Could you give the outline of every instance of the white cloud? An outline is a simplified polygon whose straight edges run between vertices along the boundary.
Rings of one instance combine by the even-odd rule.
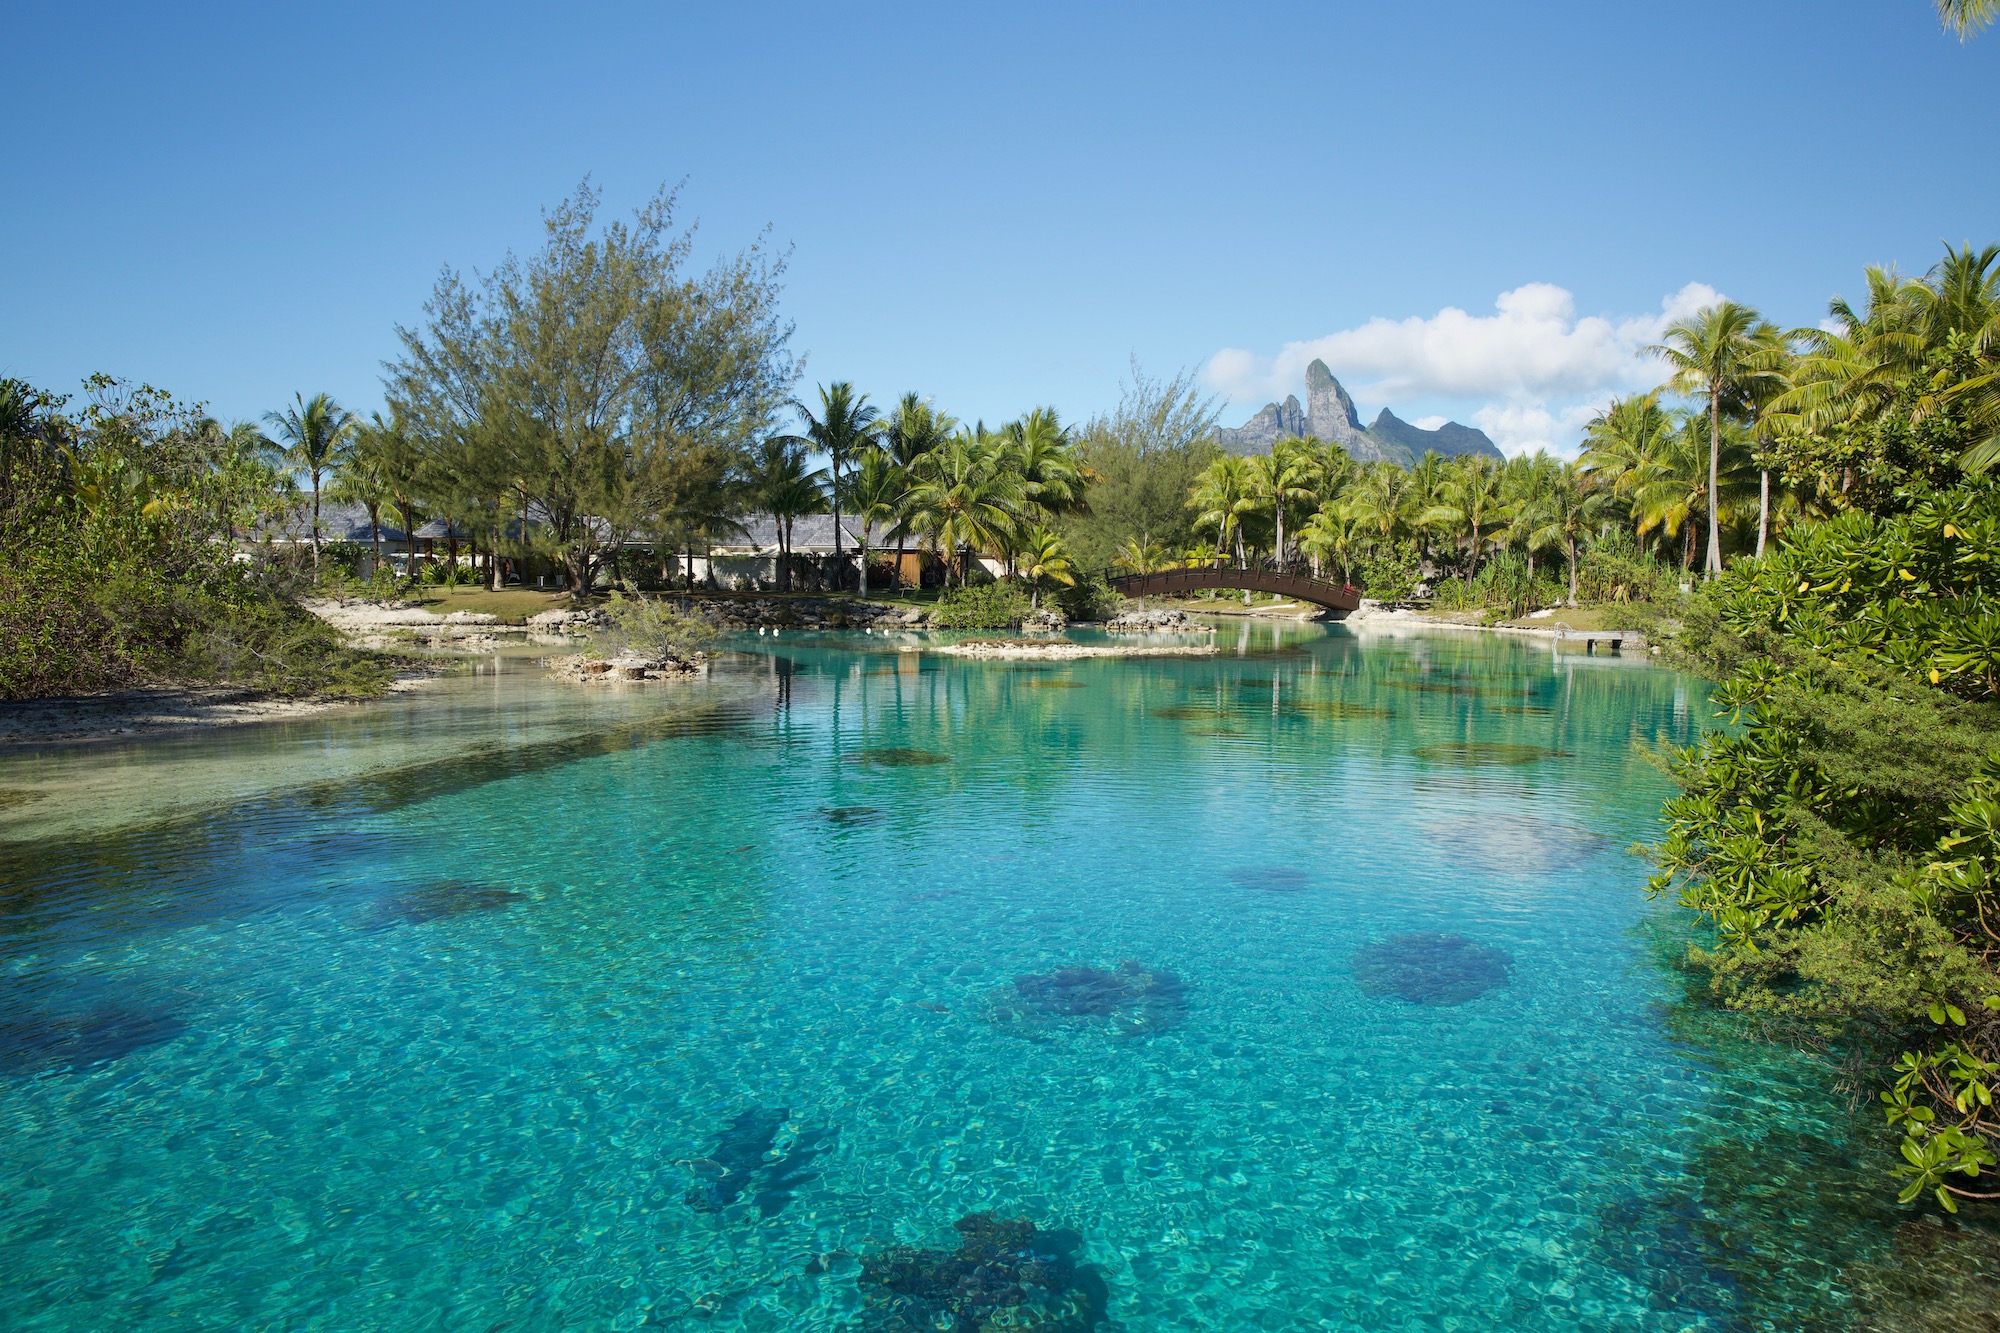
[[[1475,315],[1451,306],[1428,318],[1377,319],[1315,339],[1287,344],[1271,358],[1233,347],[1218,351],[1203,368],[1206,381],[1236,403],[1255,405],[1299,391],[1307,364],[1323,359],[1356,397],[1378,404],[1443,399],[1468,404],[1473,420],[1507,452],[1573,449],[1583,423],[1610,397],[1656,385],[1662,376],[1656,359],[1644,351],[1670,322],[1722,298],[1707,284],[1690,283],[1663,299],[1658,311],[1630,316],[1577,316],[1571,292],[1549,283],[1531,283],[1499,294],[1492,314]]]
[[[1411,423],[1420,429],[1429,430],[1435,430],[1448,423],[1448,418],[1441,415],[1431,415],[1417,418]]]

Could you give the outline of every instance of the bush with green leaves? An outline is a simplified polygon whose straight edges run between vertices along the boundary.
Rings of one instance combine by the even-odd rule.
[[[1579,600],[1589,603],[1658,602],[1677,600],[1683,573],[1646,556],[1630,533],[1618,528],[1592,546],[1579,560]]]
[[[1469,583],[1457,578],[1441,578],[1435,586],[1434,605],[1443,610],[1489,610],[1511,618],[1545,607],[1560,605],[1567,599],[1567,585],[1558,574],[1550,573],[1546,565],[1531,574],[1526,558],[1515,552],[1500,552],[1488,560]]]
[[[392,671],[388,660],[346,648],[335,631],[299,606],[296,582],[284,562],[242,558],[226,534],[241,521],[204,420],[155,391],[93,380],[93,402],[75,419],[64,413],[62,400],[8,380],[0,383],[0,699],[60,696],[136,686],[233,683],[287,695],[379,693]]]
[[[593,635],[589,651],[596,657],[631,655],[652,660],[689,661],[715,640],[719,632],[707,618],[678,610],[667,600],[640,596],[630,584],[623,593],[613,592],[604,610],[607,625]]]
[[[1381,602],[1401,601],[1413,597],[1422,581],[1420,552],[1414,542],[1399,541],[1392,544],[1378,545],[1356,562],[1355,573],[1367,596]]]
[[[1682,793],[1668,803],[1652,891],[1672,891],[1707,924],[1712,938],[1690,952],[1718,1000],[1892,1065],[1880,1095],[1887,1122],[1899,1132],[1904,1200],[1927,1197],[1954,1212],[1960,1200],[2000,1197],[1985,1179],[2000,1150],[1992,1093],[2000,1074],[2000,703],[2000,486],[1913,492],[1890,518],[1857,512],[1793,528],[1776,554],[1736,566],[1692,599],[1676,647],[1722,678],[1715,702],[1733,726],[1666,755]]]
[[[1018,626],[1031,610],[1029,596],[1012,582],[995,582],[944,592],[932,614],[930,623],[936,628],[998,629]]]
[[[1117,614],[1122,599],[1102,577],[1080,575],[1074,585],[1058,589],[1053,598],[1068,621],[1089,622],[1106,620]]]

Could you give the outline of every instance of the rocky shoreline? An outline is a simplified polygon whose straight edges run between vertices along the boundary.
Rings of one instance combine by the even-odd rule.
[[[711,660],[708,654],[697,652],[690,658],[648,658],[628,655],[609,659],[593,658],[577,653],[555,655],[540,660],[553,678],[575,683],[592,684],[629,684],[688,679],[705,673]]]

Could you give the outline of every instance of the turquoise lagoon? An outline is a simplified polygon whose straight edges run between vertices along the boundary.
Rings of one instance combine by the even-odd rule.
[[[503,659],[396,702],[291,724],[0,758],[0,1326],[12,1330],[881,1329],[925,1326],[867,1275],[887,1246],[951,1247],[955,1220],[985,1211],[1077,1233],[1065,1329],[1626,1329],[1845,1328],[1888,1282],[1913,1223],[1882,1203],[1878,1143],[1812,1066],[1687,1013],[1629,844],[1649,836],[1666,783],[1642,752],[1711,720],[1697,684],[1646,664],[1578,660],[1500,637],[1231,624],[1220,656],[1045,665],[936,658],[863,633],[750,639],[703,684],[583,690]]]

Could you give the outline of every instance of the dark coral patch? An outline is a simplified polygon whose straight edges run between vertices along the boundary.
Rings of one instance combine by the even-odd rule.
[[[874,807],[856,805],[852,806],[820,807],[820,815],[826,821],[839,827],[851,827],[875,823],[884,817],[884,812]]]
[[[1400,935],[1365,946],[1355,954],[1351,973],[1362,991],[1374,995],[1392,995],[1421,1006],[1456,1006],[1509,983],[1512,958],[1506,951],[1477,943],[1460,935],[1427,932]]]
[[[1186,1014],[1185,985],[1171,972],[1127,960],[1114,969],[1074,966],[1016,978],[1010,994],[1005,994],[996,1002],[994,1016],[998,1021],[1014,1021],[1030,1028],[1078,1020],[1107,1019],[1118,1028],[1134,1032],[1157,1031],[1177,1024]]]
[[[526,900],[527,896],[517,891],[490,885],[447,881],[395,891],[378,898],[365,909],[358,924],[364,929],[380,930],[402,925],[415,925],[482,912],[502,910]]]
[[[1284,706],[1290,711],[1311,715],[1344,719],[1378,719],[1392,716],[1391,711],[1383,708],[1371,707],[1338,700],[1298,700],[1289,702]]]
[[[747,1194],[763,1218],[776,1217],[800,1190],[817,1178],[816,1160],[835,1146],[837,1129],[803,1129],[782,1145],[781,1132],[792,1118],[789,1108],[752,1107],[736,1115],[717,1135],[706,1156],[682,1162],[696,1180],[683,1197],[691,1208],[704,1213],[721,1213]]]
[[[1152,716],[1166,720],[1183,721],[1216,721],[1229,717],[1234,710],[1211,705],[1173,705],[1152,710]]]
[[[949,755],[908,747],[887,747],[862,750],[856,761],[869,766],[893,767],[946,765],[953,761]]]
[[[858,1282],[867,1299],[863,1326],[878,1333],[984,1333],[988,1330],[1043,1330],[1047,1333],[1085,1333],[1102,1325],[1109,1290],[1094,1267],[1077,1261],[1082,1237],[1069,1230],[1042,1231],[1029,1221],[983,1212],[962,1217],[953,1225],[960,1238],[956,1249],[929,1249],[899,1244],[862,1257]]]
[[[173,1040],[188,1029],[180,1013],[165,1006],[103,1006],[71,1011],[28,1010],[9,1014],[0,1024],[0,1071],[16,1074],[85,1068],[114,1061],[135,1051]]]
[[[1554,757],[1566,757],[1566,752],[1540,745],[1490,742],[1468,742],[1419,746],[1411,753],[1426,762],[1470,767],[1483,766],[1519,766]]]

